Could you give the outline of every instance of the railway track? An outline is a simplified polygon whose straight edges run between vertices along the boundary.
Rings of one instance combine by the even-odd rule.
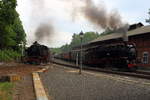
[[[148,75],[150,75],[150,72],[144,71],[136,71],[136,73]]]
[[[83,69],[86,70],[94,71],[99,72],[103,72],[109,74],[114,74],[128,76],[140,78],[146,79],[150,79],[150,72],[143,71],[129,72],[115,71],[104,69],[100,68],[96,68],[84,66]],[[78,67],[74,64],[70,64],[68,63],[69,64],[65,63],[56,62],[54,61],[53,63],[61,65],[70,67],[74,68],[78,68],[76,69],[80,68]]]

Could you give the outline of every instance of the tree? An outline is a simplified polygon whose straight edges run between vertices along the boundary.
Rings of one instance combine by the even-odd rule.
[[[56,53],[67,52],[71,50],[71,48],[76,47],[74,46],[79,46],[81,43],[80,35],[79,34],[75,34],[75,32],[72,37],[72,40],[70,44],[66,44],[62,46],[59,48],[53,48],[52,51]],[[89,42],[90,41],[91,41],[96,38],[100,36],[99,35],[96,31],[96,33],[94,32],[86,32],[85,34],[84,32],[83,40],[83,44],[85,44]]]
[[[0,25],[1,23],[0,32],[1,37],[0,40],[0,46],[1,48],[5,48],[9,46],[13,46],[15,45],[15,41],[13,39],[16,35],[13,30],[12,27],[13,22],[14,24],[14,20],[18,15],[15,10],[16,5],[16,1],[14,0],[1,0],[0,3]]]
[[[93,32],[86,32],[85,34],[84,32],[83,38],[83,42],[82,40],[83,44],[85,44],[99,37],[99,34],[96,32],[97,33]],[[78,34],[74,34],[72,38],[71,45],[70,43],[71,47],[74,47],[80,45],[81,43],[80,35]]]
[[[62,52],[67,52],[71,50],[71,48],[69,44],[66,44],[64,45],[60,48]]]
[[[96,32],[97,33],[93,32],[86,32],[83,37],[83,44],[85,44],[99,37],[99,34]]]
[[[81,42],[79,34],[75,34],[75,32],[72,37],[72,42],[71,40],[70,46],[73,47],[79,45]]]
[[[147,21],[146,22],[150,24],[150,10],[149,8],[148,16],[149,14],[149,18],[145,20]]]
[[[17,46],[22,42],[20,41],[25,42],[25,34],[22,24],[20,20],[19,15],[16,10],[17,3],[16,0],[0,0],[0,49],[13,48]]]
[[[22,42],[25,46],[26,42],[26,35],[22,25],[22,23],[21,21],[18,16],[15,20],[15,21],[12,27],[14,32],[16,33],[16,35],[14,39],[16,43],[16,45],[12,48],[14,48],[18,51],[20,51],[21,47],[20,49],[20,44],[22,44]]]
[[[109,28],[106,28],[105,31],[100,34],[100,36],[107,35],[108,35],[114,32],[114,31]]]

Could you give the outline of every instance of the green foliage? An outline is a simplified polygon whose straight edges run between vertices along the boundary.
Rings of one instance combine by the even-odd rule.
[[[100,36],[108,35],[114,32],[114,31],[108,28],[105,30],[105,31],[100,34]]]
[[[66,52],[70,51],[73,47],[79,46],[81,43],[81,39],[79,34],[73,34],[71,43],[70,44],[66,44],[59,48],[55,48],[51,49],[53,51],[51,52],[57,53]],[[113,33],[113,31],[108,28],[109,29],[107,29],[102,33],[100,34],[96,32],[88,32],[84,33],[82,40],[82,43],[85,44],[86,44],[91,41],[99,37],[100,36],[107,35]]]
[[[14,23],[12,27],[14,31],[16,34],[16,35],[15,39],[17,44],[21,44],[21,42],[26,43],[25,37],[26,37],[25,31],[24,31],[21,20],[18,18],[20,17],[16,18]]]
[[[13,88],[14,84],[13,83],[3,82],[5,83],[0,83],[0,100],[12,100],[13,98],[12,99],[13,92]]]
[[[21,22],[19,16],[19,15],[16,10],[16,6],[17,4],[16,0],[0,0],[0,37],[1,35],[0,40],[0,49],[11,49],[18,50],[19,46],[22,42],[24,43],[26,42],[25,39],[26,36]]]
[[[73,47],[78,45],[82,42],[81,41],[79,34],[75,34],[72,36],[72,40],[70,46]]]
[[[61,53],[61,49],[59,48],[51,48],[51,52],[55,53],[59,53],[57,54]]]
[[[150,24],[150,10],[150,8],[148,12],[149,18],[145,20],[147,21],[146,22]]]
[[[64,45],[60,48],[62,52],[67,52],[71,50],[71,45],[66,44]]]
[[[6,50],[0,50],[0,61],[11,61],[19,59],[21,56],[22,55],[17,52],[13,50],[9,50],[5,49]]]
[[[93,40],[99,37],[99,34],[94,32],[86,32],[85,34],[84,32],[83,39],[82,43],[84,44],[88,43],[88,42]],[[81,44],[81,39],[79,34],[74,34],[72,40],[71,45],[70,43],[71,47],[73,47],[77,46]]]
[[[85,44],[99,37],[100,35],[96,32],[97,33],[93,32],[86,32],[83,37],[83,44]]]
[[[0,61],[11,61],[15,59],[17,59],[21,56],[18,52],[22,51],[20,49],[20,44],[24,43],[25,45],[26,41],[25,38],[26,36],[23,28],[22,23],[19,17],[19,15],[16,10],[17,2],[16,0],[0,0]]]
[[[52,52],[56,53],[67,52],[71,50],[71,48],[77,46],[81,44],[81,39],[79,34],[75,34],[72,36],[72,40],[70,44],[66,44],[59,48],[55,48],[51,49],[52,51]],[[98,36],[99,38],[99,34],[96,32],[97,33],[93,32],[86,32],[85,34],[84,32],[83,38],[83,42],[82,40],[83,44],[85,44],[92,40],[97,38]]]

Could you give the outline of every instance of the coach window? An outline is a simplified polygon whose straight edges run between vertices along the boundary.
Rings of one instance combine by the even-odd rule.
[[[143,62],[144,64],[148,64],[149,57],[149,53],[147,52],[143,52]]]

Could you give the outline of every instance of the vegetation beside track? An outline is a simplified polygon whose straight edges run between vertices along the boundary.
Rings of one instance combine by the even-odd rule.
[[[12,100],[13,98],[13,88],[14,84],[13,83],[5,82],[4,83],[0,83],[0,100]]]
[[[0,50],[0,59],[1,63],[3,60],[4,62],[18,60],[21,56],[21,54],[13,50],[9,50],[5,49],[6,50]]]
[[[20,57],[20,54],[18,53],[21,53],[23,48],[26,43],[26,35],[21,21],[18,13],[16,10],[17,4],[17,0],[0,0],[0,62],[2,62],[16,60],[16,58]]]

